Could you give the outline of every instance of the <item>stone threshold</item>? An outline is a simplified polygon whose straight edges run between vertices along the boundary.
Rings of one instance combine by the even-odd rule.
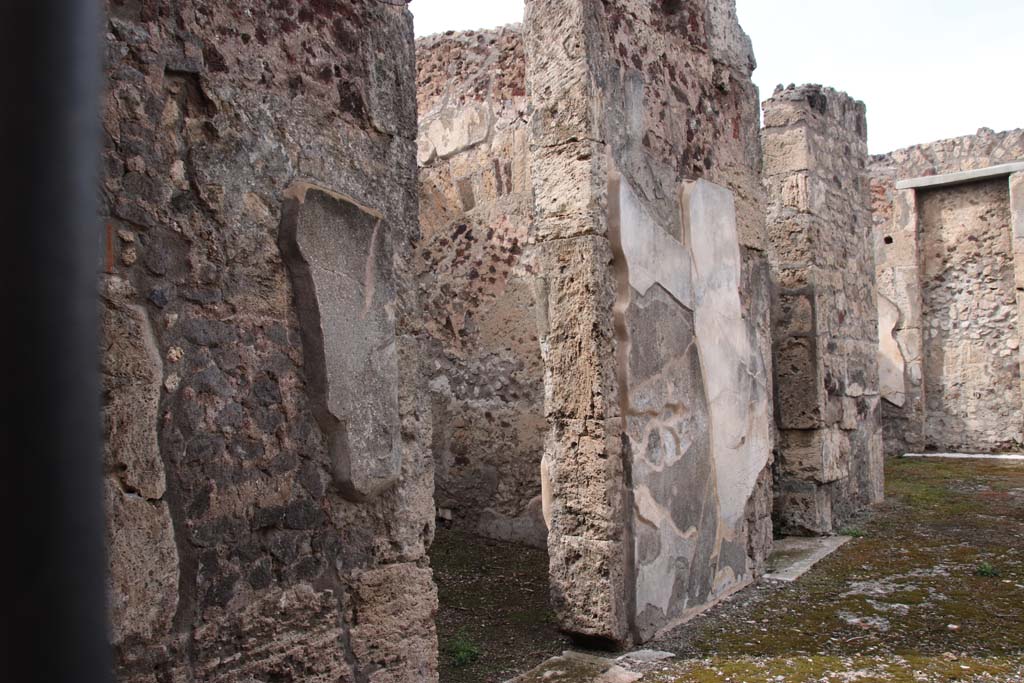
[[[776,540],[767,561],[768,571],[763,575],[763,579],[787,582],[795,581],[812,568],[815,564],[835,551],[851,539],[851,536],[828,536],[824,537],[788,537]]]
[[[661,662],[676,657],[673,653],[647,649],[641,649],[612,659],[574,651],[566,651],[560,656],[550,658],[534,669],[508,681],[505,683],[634,683],[645,679],[645,674],[649,672]]]
[[[1024,454],[980,454],[958,453],[906,453],[901,457],[912,458],[962,459],[993,460],[1020,461],[1024,461]]]

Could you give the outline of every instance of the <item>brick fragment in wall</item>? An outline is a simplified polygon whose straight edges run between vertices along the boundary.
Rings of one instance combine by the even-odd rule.
[[[869,209],[865,112],[864,105],[833,89],[812,85],[779,89],[764,105],[764,183],[768,193],[769,258],[774,286],[773,311],[776,413],[779,435],[774,512],[776,525],[784,532],[829,534],[855,511],[880,500],[882,476],[879,410],[878,315],[875,297],[874,241]]]

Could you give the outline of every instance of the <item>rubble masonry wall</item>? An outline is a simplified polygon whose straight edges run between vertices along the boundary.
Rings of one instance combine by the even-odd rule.
[[[1024,196],[1014,202],[1014,189],[1022,187],[1022,174],[966,184],[914,189],[896,189],[899,180],[974,170],[1024,160],[1024,130],[997,133],[984,128],[975,135],[929,143],[872,157],[870,167],[882,348],[883,377],[882,388],[886,451],[891,454],[936,450],[979,452],[1021,449],[1024,424],[1021,411],[1020,366],[1020,290],[1024,283],[1024,264],[1018,256],[1024,222],[1012,209],[1024,203]]]
[[[104,414],[112,634],[119,680],[143,683],[189,680],[436,681],[435,590],[425,555],[434,526],[428,393],[419,362],[420,309],[413,283],[417,221],[415,81],[412,20],[406,9],[382,2],[108,2],[102,208],[106,254],[102,277]]]
[[[546,547],[546,531],[541,508],[540,464],[545,434],[543,366],[538,338],[532,286],[532,265],[527,258],[533,218],[529,160],[529,116],[521,26],[493,30],[443,34],[417,40],[421,238],[416,248],[421,300],[425,310],[428,344],[424,347],[430,390],[436,499],[439,513],[457,527],[493,538]]]

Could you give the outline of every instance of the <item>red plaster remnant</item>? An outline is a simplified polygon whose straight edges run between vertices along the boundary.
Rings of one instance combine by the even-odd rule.
[[[108,222],[106,226],[105,263],[105,272],[111,275],[114,271],[114,258],[113,236],[114,228],[113,224]]]

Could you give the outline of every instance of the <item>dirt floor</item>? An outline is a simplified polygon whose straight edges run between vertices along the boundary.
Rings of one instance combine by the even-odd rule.
[[[708,683],[722,681],[754,683],[990,681],[1004,683],[1024,683],[1024,463],[967,460],[895,459],[887,464],[887,501],[870,515],[851,524],[844,532],[855,538],[792,584],[762,582],[646,647],[674,652],[678,657],[653,666],[642,679],[656,683]],[[535,654],[541,658],[565,649],[546,610],[546,559],[528,557],[517,548],[518,555],[505,555],[485,564],[484,574],[472,570],[478,559],[439,573],[443,608],[438,625],[443,647],[461,627],[482,649],[479,658],[470,666],[458,667],[443,653],[442,683],[504,680],[495,672],[527,669]],[[532,590],[528,613],[538,618],[511,619],[509,579]],[[456,605],[467,610],[459,619],[451,611]],[[482,617],[470,606],[487,604]],[[469,589],[464,598],[454,576]],[[512,649],[531,657],[513,656]]]
[[[439,661],[441,683],[501,683],[570,647],[569,641],[559,633],[548,599],[548,557],[545,550],[494,541],[439,527],[430,554],[439,594],[439,610],[437,621],[440,654]]]

